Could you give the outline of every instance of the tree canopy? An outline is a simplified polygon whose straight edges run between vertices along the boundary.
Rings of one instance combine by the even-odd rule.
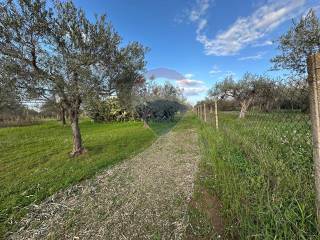
[[[285,69],[290,70],[299,74],[305,74],[307,70],[307,57],[312,54],[316,53],[320,51],[320,22],[313,10],[310,10],[307,15],[301,18],[299,22],[293,22],[293,26],[284,34],[280,38],[278,47],[281,53],[277,56],[276,56],[271,60],[274,64],[274,69]]]
[[[84,153],[78,121],[82,102],[93,97],[109,96],[115,93],[121,94],[133,86],[137,78],[141,75],[145,65],[144,54],[146,49],[140,44],[136,42],[131,43],[124,47],[120,46],[121,38],[104,15],[96,18],[94,22],[89,21],[83,10],[76,8],[72,1],[55,1],[51,9],[45,0],[25,0],[15,1],[8,0],[0,2],[0,61],[2,62],[1,71],[6,73],[11,81],[16,82],[16,87],[23,90],[27,99],[39,98],[48,99],[54,95],[58,97],[59,101],[69,112],[74,142],[72,155]]]

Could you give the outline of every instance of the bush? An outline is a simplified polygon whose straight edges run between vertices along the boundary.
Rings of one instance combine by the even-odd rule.
[[[172,120],[177,112],[185,111],[186,110],[186,106],[182,104],[177,101],[162,99],[158,99],[156,100],[150,101],[145,104],[141,104],[136,107],[136,110],[140,118],[147,120],[163,121],[168,120]]]
[[[94,100],[88,101],[85,107],[85,111],[86,115],[96,122],[122,121],[126,121],[130,119],[134,118],[134,114],[123,107],[120,104],[119,100],[116,98],[109,98],[111,99],[103,100],[104,101],[98,100]]]

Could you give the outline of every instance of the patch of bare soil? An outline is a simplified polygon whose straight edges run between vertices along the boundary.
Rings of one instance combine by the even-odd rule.
[[[219,200],[216,196],[209,193],[204,189],[202,189],[197,192],[197,196],[193,198],[190,202],[189,207],[189,214],[190,222],[187,228],[185,239],[188,240],[198,239],[199,240],[209,240],[224,239],[224,228],[223,217],[221,216],[221,212],[222,206]]]
[[[200,157],[197,139],[197,134],[194,129],[179,131],[172,131],[161,137],[148,149],[131,159],[123,162],[107,170],[90,180],[84,181],[54,195],[39,205],[32,205],[26,217],[19,224],[19,231],[11,234],[8,239],[179,239],[183,238],[188,222],[188,204],[192,196],[194,177]]]
[[[234,239],[226,236],[222,212],[223,207],[218,197],[209,189],[211,185],[214,178],[212,165],[207,163],[206,161],[202,160],[199,164],[199,168],[196,175],[195,185],[194,189],[194,193],[192,199],[189,203],[188,216],[188,224],[185,235],[185,240],[206,240],[229,239]]]
[[[223,235],[224,231],[224,226],[222,217],[220,211],[222,208],[222,206],[218,198],[214,195],[209,194],[206,190],[203,190],[202,195],[203,193],[203,206],[202,204],[203,209],[206,213],[206,214],[209,218],[215,230],[215,232],[221,236]]]

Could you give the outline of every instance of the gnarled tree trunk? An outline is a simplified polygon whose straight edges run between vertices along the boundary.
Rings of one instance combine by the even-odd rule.
[[[73,150],[70,155],[74,157],[80,155],[86,151],[82,144],[82,139],[79,124],[79,117],[78,115],[79,109],[71,109],[70,112],[70,119],[72,131],[73,139]]]
[[[73,137],[73,150],[70,155],[74,157],[86,152],[85,148],[83,147],[79,124],[79,115],[81,102],[81,98],[79,93],[78,78],[78,74],[74,72],[73,85],[74,94],[73,96],[69,102],[70,111],[69,116],[71,124],[72,131]]]
[[[239,118],[244,118],[249,107],[252,101],[253,101],[253,97],[249,97],[251,98],[244,100],[240,102],[241,109],[239,114]]]
[[[149,128],[149,126],[146,120],[144,118],[143,120],[144,126],[143,124],[144,128]]]
[[[66,123],[66,115],[65,117],[66,113],[65,115],[66,111],[65,109],[62,105],[60,108],[60,119],[62,123],[62,125],[65,125]]]

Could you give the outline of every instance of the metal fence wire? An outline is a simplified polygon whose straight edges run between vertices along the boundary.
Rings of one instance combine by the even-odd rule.
[[[270,154],[276,155],[278,161],[289,166],[292,170],[302,165],[296,164],[305,162],[304,167],[312,166],[312,146],[311,125],[308,100],[308,90],[299,83],[288,83],[286,85],[281,81],[282,86],[290,86],[290,88],[286,87],[279,89],[278,96],[268,99],[265,103],[261,98],[254,99],[251,105],[243,118],[239,118],[240,107],[235,104],[232,106],[232,100],[221,100],[205,103],[198,107],[198,114],[204,122],[210,123],[213,127],[218,128],[233,141],[243,146],[247,154],[252,155],[260,154],[266,157]],[[270,107],[266,108],[267,105],[273,105]],[[298,99],[303,99],[300,103]],[[294,89],[300,89],[295,92]],[[216,102],[217,108],[215,107]]]
[[[309,237],[316,232],[317,224],[316,218],[319,217],[320,161],[319,139],[320,138],[320,53],[309,59],[308,77],[303,78],[300,76],[292,77],[287,80],[275,80],[270,84],[248,97],[247,102],[250,101],[248,108],[241,114],[242,104],[231,97],[218,98],[214,100],[206,100],[199,103],[194,107],[194,111],[203,122],[217,129],[216,133],[221,134],[241,150],[247,161],[244,166],[238,165],[246,179],[253,179],[247,181],[248,187],[262,199],[252,200],[248,195],[249,204],[264,206],[269,210],[270,218],[274,218],[274,224],[278,222],[286,225],[289,231],[304,234]],[[255,201],[264,201],[264,203],[255,203]],[[258,221],[263,221],[262,215]]]

